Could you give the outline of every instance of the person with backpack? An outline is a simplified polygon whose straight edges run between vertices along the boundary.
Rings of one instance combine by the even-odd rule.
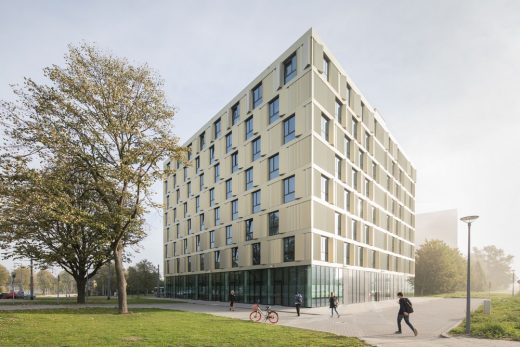
[[[300,309],[303,302],[303,297],[302,295],[298,290],[295,296],[295,305],[298,318],[300,315]]]
[[[339,303],[338,298],[334,295],[334,291],[330,293],[329,302],[329,307],[331,310],[331,318],[333,317],[334,311],[336,312],[338,319],[340,316],[337,310],[337,307]]]
[[[416,328],[412,325],[409,319],[410,314],[414,312],[413,307],[411,302],[407,297],[406,299],[401,291],[397,295],[399,298],[399,310],[397,320],[398,330],[394,334],[402,334],[401,322],[404,318],[406,324],[409,326],[414,333],[415,336],[417,336],[418,332]]]
[[[228,299],[230,304],[229,309],[230,311],[234,311],[234,304],[236,300],[236,296],[234,290],[231,290],[230,294]]]

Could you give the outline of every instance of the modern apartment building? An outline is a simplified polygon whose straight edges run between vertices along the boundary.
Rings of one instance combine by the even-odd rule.
[[[293,306],[296,290],[303,293],[305,307],[327,306],[330,292],[335,292],[343,303],[350,303],[393,298],[398,291],[412,293],[408,279],[414,276],[414,238],[415,170],[387,129],[383,120],[362,95],[321,40],[311,29],[299,39],[236,96],[184,144],[189,148],[188,165],[168,160],[164,165],[178,169],[164,181],[164,249],[165,289],[168,296],[206,300],[226,301],[230,290],[238,292],[238,301]]]

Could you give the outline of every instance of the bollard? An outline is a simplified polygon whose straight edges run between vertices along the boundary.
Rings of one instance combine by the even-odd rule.
[[[491,300],[489,299],[485,299],[483,302],[483,310],[484,314],[489,315],[491,312]]]

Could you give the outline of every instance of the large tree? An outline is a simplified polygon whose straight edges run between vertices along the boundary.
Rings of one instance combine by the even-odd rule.
[[[512,266],[514,257],[505,253],[505,251],[493,245],[489,245],[482,248],[483,249],[475,248],[473,250],[474,256],[480,263],[488,281],[491,283],[491,289],[504,289],[510,286],[512,277]]]
[[[146,65],[134,67],[125,60],[100,51],[92,45],[84,44],[78,47],[70,47],[63,67],[55,65],[44,69],[44,74],[50,81],[50,85],[38,83],[31,79],[26,79],[23,87],[14,90],[18,97],[18,103],[3,103],[2,117],[10,145],[8,152],[11,157],[30,156],[32,160],[40,163],[52,159],[73,162],[76,169],[88,176],[107,211],[100,223],[106,227],[106,235],[113,253],[118,284],[119,313],[128,313],[123,261],[125,248],[129,242],[142,239],[145,235],[141,226],[146,208],[153,204],[149,198],[152,184],[166,173],[159,167],[162,160],[169,157],[179,160],[183,159],[185,151],[178,145],[178,138],[172,134],[174,110],[168,103],[162,88],[162,80]]]
[[[415,283],[415,293],[418,295],[427,295],[452,292],[463,289],[465,284],[465,260],[457,249],[451,248],[445,243],[439,240],[431,240],[426,242],[417,249],[416,254]]]

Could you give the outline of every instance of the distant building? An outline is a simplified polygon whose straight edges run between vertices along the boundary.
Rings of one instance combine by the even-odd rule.
[[[436,239],[441,240],[453,248],[458,248],[458,214],[456,209],[446,210],[426,213],[416,214],[416,232],[415,245],[418,247],[426,241]]]

